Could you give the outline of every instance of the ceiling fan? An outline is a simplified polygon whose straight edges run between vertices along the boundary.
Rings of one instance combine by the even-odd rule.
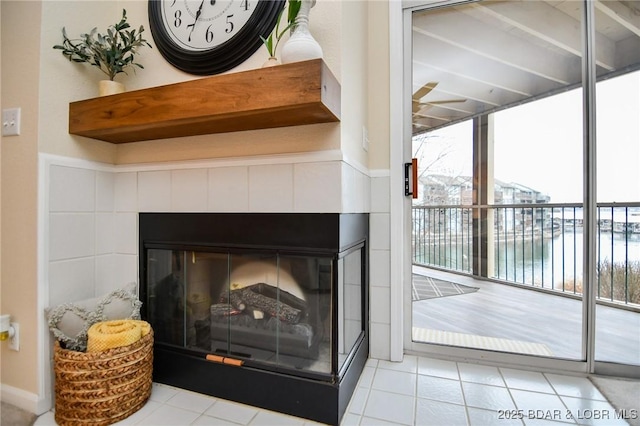
[[[438,82],[427,82],[414,93],[412,97],[412,119],[414,126],[428,127],[419,123],[418,120],[426,110],[436,105],[442,104],[453,103],[466,102],[466,99],[450,99],[422,102],[422,98],[428,95],[438,84]]]

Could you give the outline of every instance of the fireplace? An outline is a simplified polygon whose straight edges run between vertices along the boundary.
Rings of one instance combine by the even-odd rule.
[[[143,304],[142,315],[154,328],[154,381],[214,396],[331,424],[339,424],[368,356],[368,214],[292,213],[139,213],[140,254],[140,293]]]

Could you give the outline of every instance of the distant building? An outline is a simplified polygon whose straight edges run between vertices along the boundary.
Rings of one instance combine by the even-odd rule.
[[[495,204],[531,204],[550,203],[550,197],[536,190],[517,183],[505,183],[495,179],[495,185],[496,197]],[[498,192],[502,193],[499,199],[498,197]]]
[[[419,180],[419,198],[413,203],[419,205],[471,205],[473,200],[473,185],[472,177],[466,176],[452,176],[433,174],[423,176]],[[550,197],[536,190],[517,183],[507,183],[496,179],[494,182],[494,204],[523,204],[546,203],[550,203]]]
[[[419,196],[413,205],[434,206],[471,206],[473,201],[473,184],[472,177],[466,176],[453,176],[430,174],[419,178]],[[507,232],[516,229],[546,228],[550,226],[551,214],[549,209],[519,208],[494,209],[496,229],[501,232]],[[536,190],[517,183],[508,183],[495,179],[494,184],[494,200],[492,204],[499,205],[530,204],[542,204],[550,202],[550,197]],[[461,214],[459,220],[448,218],[440,218],[439,221],[448,222],[446,227],[459,226],[458,221],[465,220],[466,214]]]
[[[469,205],[472,201],[472,178],[464,176],[455,177],[444,175],[429,175],[419,178],[419,196],[415,204],[424,205]]]

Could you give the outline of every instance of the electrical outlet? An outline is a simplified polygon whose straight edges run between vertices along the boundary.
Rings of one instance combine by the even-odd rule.
[[[2,136],[13,136],[20,135],[20,118],[21,108],[10,108],[8,109],[2,109]]]
[[[10,350],[19,351],[19,324],[17,323],[10,323],[11,327],[13,327],[14,331],[14,335],[9,339],[8,347]]]

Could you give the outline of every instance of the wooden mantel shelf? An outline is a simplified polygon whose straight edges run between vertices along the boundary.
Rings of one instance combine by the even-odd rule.
[[[115,143],[122,143],[158,139],[331,122],[340,121],[340,86],[322,59],[307,61],[205,78],[69,103],[69,133]]]

